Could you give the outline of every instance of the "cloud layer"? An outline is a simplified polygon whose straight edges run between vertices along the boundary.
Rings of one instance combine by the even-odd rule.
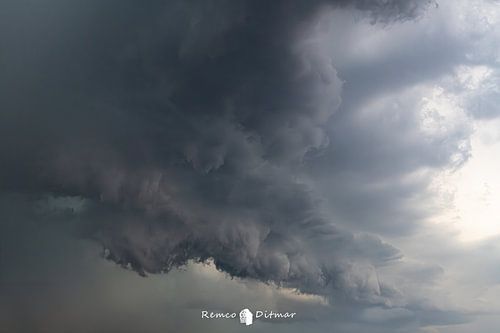
[[[414,17],[423,7],[415,1],[365,2],[279,2],[267,3],[238,1],[186,4],[179,2],[151,4],[137,15],[129,3],[110,11],[111,5],[98,5],[94,24],[88,28],[89,16],[69,25],[45,46],[58,48],[32,60],[48,64],[50,69],[40,68],[39,82],[30,81],[40,96],[23,103],[9,97],[13,104],[4,125],[7,132],[15,131],[16,150],[5,146],[5,163],[22,174],[12,178],[12,170],[3,174],[14,189],[54,193],[60,195],[75,195],[89,199],[97,220],[101,214],[113,222],[95,224],[98,239],[106,246],[107,257],[140,272],[157,272],[186,263],[188,259],[201,260],[214,259],[216,266],[232,275],[282,283],[309,292],[319,292],[333,284],[341,265],[335,257],[347,246],[355,256],[371,259],[363,244],[347,232],[338,230],[318,212],[314,197],[295,175],[306,153],[328,146],[328,138],[323,126],[339,106],[342,83],[324,50],[313,40],[316,11],[325,6],[349,5],[366,11],[376,20],[387,21]],[[375,239],[371,242],[381,257],[372,259],[383,262],[397,256],[397,251]],[[69,10],[54,3],[54,10]]]
[[[469,320],[471,311],[437,300],[447,292],[437,286],[446,274],[441,264],[427,258],[411,259],[404,255],[415,249],[400,240],[405,237],[424,238],[423,222],[442,209],[435,200],[434,181],[441,171],[459,169],[470,157],[471,119],[495,119],[495,72],[467,69],[491,66],[488,56],[468,52],[478,43],[458,33],[456,22],[444,24],[434,2],[406,0],[363,1],[220,1],[155,1],[139,7],[132,2],[70,2],[50,1],[42,5],[27,1],[2,3],[2,20],[9,29],[3,29],[5,73],[0,80],[2,99],[0,130],[7,139],[0,141],[0,178],[6,202],[24,201],[17,211],[35,209],[28,219],[46,218],[71,221],[80,236],[99,242],[106,258],[143,275],[161,273],[196,262],[212,262],[217,269],[233,277],[270,284],[324,297],[336,307],[335,319],[346,332],[366,329],[365,325],[410,332],[426,326],[462,323]],[[414,27],[425,18],[429,31]],[[20,221],[12,233],[24,233]]]

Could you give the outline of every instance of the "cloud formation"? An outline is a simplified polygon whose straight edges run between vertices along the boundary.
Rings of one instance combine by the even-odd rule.
[[[155,1],[139,8],[131,2],[49,2],[43,6],[26,2],[4,3],[2,21],[11,28],[1,32],[6,51],[2,58],[8,65],[1,80],[2,108],[0,130],[9,140],[0,141],[0,179],[5,193],[20,193],[39,209],[37,214],[65,211],[81,234],[102,244],[104,257],[144,275],[166,272],[190,262],[212,262],[217,269],[237,278],[255,280],[322,296],[338,307],[335,318],[349,332],[351,319],[359,333],[370,328],[416,331],[422,326],[462,323],[470,319],[468,310],[438,303],[433,287],[445,273],[439,262],[412,261],[403,255],[400,238],[421,231],[421,222],[437,210],[428,187],[439,170],[460,168],[470,156],[468,117],[495,118],[494,108],[474,110],[476,99],[494,100],[496,76],[490,73],[482,91],[471,90],[464,104],[455,102],[464,84],[452,88],[444,74],[470,63],[470,43],[445,30],[440,34],[408,28],[436,3],[428,1],[317,1],[211,1],[207,2]],[[342,14],[356,12],[361,21],[347,24]],[[436,53],[436,45],[447,45],[447,52]],[[410,52],[416,40],[422,47]],[[428,82],[438,82],[440,90]]]
[[[328,56],[314,40],[315,12],[324,6],[352,6],[367,12],[376,20],[386,21],[413,18],[426,6],[416,1],[353,2],[303,1],[287,2],[216,2],[187,4],[179,2],[149,4],[137,15],[128,2],[113,9],[112,4],[98,5],[93,26],[87,27],[91,14],[68,26],[44,47],[56,47],[32,61],[48,62],[50,69],[40,68],[39,82],[30,82],[41,96],[22,103],[19,91],[7,100],[13,103],[3,124],[7,133],[12,132],[17,148],[3,147],[6,169],[3,176],[14,190],[26,190],[84,197],[92,201],[92,214],[103,214],[109,222],[95,223],[97,237],[106,248],[107,258],[140,271],[154,273],[184,264],[190,259],[203,261],[212,258],[218,268],[236,276],[254,278],[298,288],[303,291],[319,293],[337,283],[358,285],[356,281],[338,282],[337,272],[345,269],[343,248],[349,248],[352,256],[382,262],[398,257],[397,250],[375,239],[355,237],[336,228],[317,211],[314,195],[295,175],[305,155],[329,145],[324,125],[339,106],[342,83]],[[370,286],[370,292],[380,293],[378,286]],[[70,10],[54,3],[54,10]],[[369,258],[374,249],[380,257]],[[364,249],[367,241],[373,248]]]

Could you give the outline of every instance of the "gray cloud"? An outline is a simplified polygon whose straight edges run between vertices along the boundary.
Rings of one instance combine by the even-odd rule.
[[[374,22],[386,24],[414,19],[423,14],[430,1],[303,1],[263,3],[250,1],[176,2],[155,2],[139,8],[131,3],[50,3],[46,6],[24,3],[2,4],[11,15],[4,22],[19,34],[2,33],[8,50],[3,58],[9,65],[1,82],[4,104],[0,129],[9,140],[0,141],[0,179],[6,192],[16,192],[35,200],[51,195],[41,208],[44,213],[59,205],[76,214],[74,225],[81,234],[102,243],[105,257],[142,274],[165,272],[193,261],[213,261],[216,268],[234,277],[251,279],[321,295],[341,307],[335,318],[347,333],[353,330],[375,332],[385,328],[411,332],[420,326],[460,323],[469,319],[466,312],[447,310],[413,299],[378,272],[387,266],[401,265],[402,251],[366,231],[392,235],[407,233],[425,213],[410,200],[427,188],[428,178],[407,182],[403,177],[423,167],[438,168],[463,163],[469,150],[460,145],[470,135],[465,125],[423,142],[413,100],[404,95],[393,110],[394,122],[377,123],[377,111],[386,112],[393,101],[382,101],[377,108],[368,104],[394,87],[412,85],[445,71],[463,59],[451,51],[433,64],[419,64],[417,59],[434,53],[430,47],[412,58],[405,54],[394,54],[390,65],[382,60],[337,67],[328,47],[318,39],[318,12],[329,7],[355,9]],[[421,275],[439,275],[439,266],[411,272],[422,282]],[[401,81],[397,69],[415,63]],[[374,112],[372,118],[358,118],[367,109]],[[367,186],[391,178],[395,180],[382,186]],[[462,45],[452,43],[453,50],[461,50]]]
[[[15,150],[3,146],[6,170],[2,175],[14,189],[77,195],[96,201],[96,205],[119,215],[120,221],[108,227],[97,225],[99,238],[111,252],[108,257],[141,271],[155,272],[185,263],[187,259],[204,260],[213,256],[218,267],[236,275],[287,283],[316,292],[327,284],[324,270],[332,270],[309,243],[321,233],[327,243],[354,242],[347,233],[338,231],[314,211],[316,207],[307,187],[293,179],[293,171],[307,151],[323,147],[328,141],[323,125],[340,104],[341,81],[319,45],[302,45],[301,41],[308,38],[308,25],[320,3],[296,2],[292,4],[243,2],[185,4],[172,2],[168,4],[150,4],[137,15],[127,3],[112,9],[109,4],[96,6],[98,15],[85,13],[72,24],[57,16],[73,9],[54,3],[52,9],[58,12],[47,29],[56,36],[49,36],[44,45],[32,45],[34,51],[43,50],[33,61],[37,71],[23,73],[39,77],[23,89],[29,96],[40,95],[27,101],[18,92],[8,99],[10,104],[3,127],[19,144]],[[345,3],[369,12],[377,19],[386,20],[415,16],[421,7],[412,1],[375,3],[359,2]],[[28,38],[41,37],[34,20],[35,27],[28,27]],[[64,23],[65,31],[56,30]],[[28,18],[36,14],[27,10]],[[19,6],[12,8],[25,13]]]

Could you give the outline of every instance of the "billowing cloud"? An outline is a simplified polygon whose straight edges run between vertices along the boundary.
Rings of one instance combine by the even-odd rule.
[[[348,233],[337,229],[318,212],[313,194],[295,175],[306,153],[328,146],[324,124],[339,107],[342,83],[328,56],[314,40],[315,11],[324,6],[348,5],[366,11],[376,19],[385,21],[415,17],[423,5],[413,1],[365,2],[275,2],[266,4],[240,1],[187,4],[182,3],[154,4],[144,7],[142,17],[123,5],[110,12],[110,5],[97,5],[99,15],[89,15],[70,25],[47,45],[59,48],[34,59],[53,67],[46,73],[40,73],[40,82],[30,82],[41,96],[24,104],[17,101],[20,91],[8,100],[12,102],[4,125],[19,145],[16,149],[4,147],[7,166],[26,168],[17,178],[10,171],[2,174],[15,190],[30,190],[83,197],[92,201],[92,213],[114,222],[94,224],[98,238],[106,248],[106,257],[140,271],[154,273],[187,263],[187,259],[202,260],[213,258],[217,267],[234,275],[278,283],[317,293],[334,285],[346,259],[336,255],[346,246],[351,249],[352,255],[383,262],[398,257],[397,250],[379,241],[369,241],[381,257],[370,258],[371,248],[364,249],[367,239],[359,240]],[[91,17],[95,20],[93,26],[87,27]],[[380,293],[378,286],[368,292]]]
[[[440,282],[448,276],[445,266],[428,258],[409,258],[415,249],[400,239],[412,235],[421,240],[425,222],[439,210],[432,187],[439,172],[460,169],[470,158],[471,119],[493,119],[497,113],[493,107],[474,109],[483,99],[494,105],[496,76],[486,55],[467,53],[477,43],[457,32],[457,22],[444,24],[436,2],[410,0],[356,1],[220,1],[201,2],[155,1],[138,7],[131,2],[49,2],[44,5],[20,2],[2,4],[2,20],[9,28],[1,33],[7,49],[2,58],[8,65],[0,82],[3,96],[0,130],[8,139],[0,141],[0,178],[6,197],[29,201],[18,211],[34,208],[33,220],[41,216],[70,221],[70,229],[102,245],[103,257],[146,276],[168,271],[206,261],[228,276],[291,289],[325,298],[330,305],[318,305],[322,321],[330,315],[345,332],[384,331],[416,332],[423,326],[460,324],[470,320],[473,309],[450,304]],[[414,27],[421,19],[430,27],[426,31]],[[358,15],[360,21],[348,21],[346,13]]]

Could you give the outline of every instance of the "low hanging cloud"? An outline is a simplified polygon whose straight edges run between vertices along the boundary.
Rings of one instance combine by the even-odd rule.
[[[304,157],[329,147],[331,138],[325,126],[341,105],[343,83],[322,44],[316,42],[318,10],[328,7],[350,7],[361,11],[374,22],[387,23],[418,18],[431,3],[424,1],[271,1],[152,2],[137,9],[131,2],[101,2],[65,4],[52,2],[44,13],[22,11],[19,4],[5,4],[12,13],[25,13],[7,21],[14,27],[25,27],[26,36],[7,35],[6,43],[11,46],[5,57],[10,64],[5,77],[11,83],[2,91],[5,103],[0,129],[11,139],[0,142],[2,168],[0,178],[6,190],[38,196],[47,195],[82,198],[86,203],[80,214],[92,222],[81,226],[86,235],[103,244],[105,257],[142,274],[164,272],[189,262],[213,260],[216,267],[232,276],[254,279],[346,301],[389,306],[398,291],[378,279],[376,268],[402,257],[400,251],[375,236],[354,234],[337,226],[319,208],[321,199],[301,176]]]

